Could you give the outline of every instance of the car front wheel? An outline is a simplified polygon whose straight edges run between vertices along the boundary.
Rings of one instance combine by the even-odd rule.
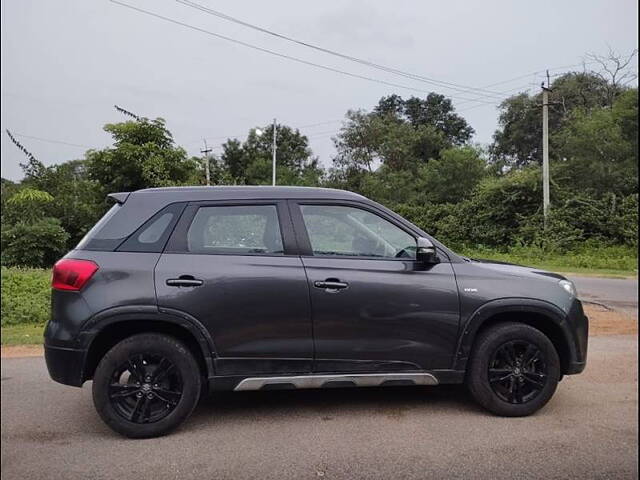
[[[499,324],[482,332],[476,342],[471,356],[466,381],[468,387],[474,398],[485,408],[498,415],[512,417],[530,415],[544,406],[550,399],[554,393],[561,375],[560,360],[553,344],[545,334],[535,328],[525,324],[511,322]]]
[[[201,379],[198,364],[189,350],[178,339],[165,335],[149,333],[135,335],[125,339],[117,344],[107,352],[100,362],[95,372],[93,382],[93,396],[94,404],[103,421],[116,432],[131,438],[141,438],[161,436],[169,432],[181,424],[192,412],[198,402],[201,386]]]

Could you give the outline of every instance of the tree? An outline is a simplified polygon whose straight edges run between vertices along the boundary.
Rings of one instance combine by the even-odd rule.
[[[549,119],[549,128],[552,133],[561,129],[573,111],[579,109],[586,112],[606,107],[612,107],[616,99],[628,89],[625,82],[630,79],[629,60],[622,61],[613,56],[611,61],[617,67],[607,67],[612,74],[608,77],[600,71],[568,72],[558,77],[551,84]],[[542,128],[541,94],[530,95],[526,93],[521,93],[508,98],[501,103],[498,123],[500,128],[495,132],[491,151],[492,161],[501,161],[517,168],[529,165],[541,164],[542,158],[541,146]],[[555,151],[556,145],[551,137],[551,156]],[[608,64],[602,59],[604,66]]]
[[[68,238],[67,232],[62,228],[58,219],[47,216],[48,207],[53,201],[53,197],[48,193],[30,188],[22,188],[7,200],[1,228],[2,254],[1,261],[2,265],[46,268],[51,266],[65,251]]]
[[[423,189],[428,199],[436,203],[457,203],[471,196],[475,188],[486,175],[486,163],[477,150],[471,147],[450,148],[443,151],[440,159],[432,159],[424,168],[424,176]]]
[[[183,148],[175,146],[171,134],[166,127],[163,119],[150,120],[145,118],[107,125],[103,128],[113,136],[115,146],[87,153],[87,169],[89,178],[97,182],[103,193],[138,190],[142,188],[182,185],[197,183],[198,164],[192,159],[187,157],[187,153]]]
[[[30,223],[22,222],[12,225],[2,225],[1,235],[3,248],[1,260],[2,266],[14,266],[38,268],[49,268],[66,252],[68,235],[61,226],[58,220],[49,216]]]
[[[69,235],[69,249],[74,246],[103,214],[106,208],[103,193],[96,182],[88,177],[86,160],[74,160],[46,167],[36,175],[30,175],[22,183],[48,193],[54,198],[48,210],[52,216],[59,219],[62,226]]]
[[[0,213],[2,217],[2,222],[6,221],[4,218],[6,205],[7,201],[20,189],[20,185],[10,180],[1,177],[0,184],[1,191],[0,196],[0,204],[1,206]]]
[[[565,161],[560,162],[559,175],[555,178],[575,190],[591,192],[594,196],[601,196],[606,193],[614,193],[618,195],[627,195],[638,192],[637,122],[638,108],[638,90],[634,89],[626,92],[617,99],[612,108],[602,108],[588,112],[582,109],[575,110],[567,121],[565,127],[555,136],[557,148]]]
[[[49,193],[31,188],[22,188],[7,200],[5,214],[3,221],[12,224],[22,222],[27,223],[31,223],[46,216],[46,210],[53,201],[53,197]]]
[[[443,134],[447,142],[451,145],[462,145],[468,142],[474,134],[473,128],[469,126],[465,119],[455,113],[451,99],[439,94],[431,92],[423,99],[413,96],[404,101],[398,94],[381,98],[378,104],[374,109],[374,114],[382,116],[391,116],[403,122],[407,122],[416,128],[423,126],[431,126]]]
[[[273,124],[260,129],[263,133],[259,136],[256,129],[252,129],[244,143],[232,138],[223,145],[223,152],[221,156],[221,163],[235,183],[251,185],[272,184],[272,154]],[[276,169],[277,184],[296,185],[318,185],[322,173],[317,158],[313,157],[308,144],[308,139],[297,130],[284,125],[276,125],[277,130],[276,141],[277,156]]]
[[[333,161],[335,169],[356,173],[360,171],[371,172],[381,164],[393,171],[408,170],[415,171],[432,158],[438,158],[442,150],[451,146],[444,132],[430,124],[420,124],[414,125],[408,121],[399,118],[390,113],[367,113],[360,111],[349,111],[347,115],[347,120],[334,140],[337,153]]]
[[[633,82],[638,78],[637,72],[629,68],[632,64],[634,58],[637,56],[638,50],[634,49],[629,55],[619,55],[610,48],[606,56],[591,53],[586,55],[586,58],[592,62],[597,64],[598,68],[594,72],[603,82],[606,87],[606,92],[608,104],[612,105],[616,97]]]
[[[444,150],[457,146],[465,145],[470,139],[474,132],[464,119],[455,113],[450,99],[432,92],[425,98],[411,97],[406,100],[397,95],[382,97],[372,111],[348,111],[343,126],[334,141],[337,152],[333,160],[333,167],[329,174],[329,180],[332,185],[359,191],[364,188],[375,198],[384,198],[386,187],[381,183],[382,177],[369,177],[377,170],[388,179],[393,175],[395,183],[408,176],[402,172],[409,172],[407,186],[403,193],[410,192],[413,198],[414,188],[410,188],[411,178],[417,176],[421,168],[433,159],[438,159]]]

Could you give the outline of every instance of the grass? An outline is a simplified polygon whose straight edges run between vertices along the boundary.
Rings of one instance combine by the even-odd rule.
[[[1,267],[1,308],[1,341],[2,345],[42,344],[44,324],[48,320],[50,313],[50,270],[13,268]]]
[[[2,345],[18,345],[39,344],[43,344],[43,336],[44,324],[36,324],[30,323],[28,324],[10,325],[1,327],[1,341]]]
[[[40,269],[12,268],[2,267],[1,272],[1,326],[33,323],[38,324],[43,324],[48,320],[50,312],[50,290],[51,274],[50,270]]]
[[[545,252],[539,249],[527,248],[514,248],[506,252],[501,252],[491,249],[482,248],[470,249],[463,249],[459,252],[469,257],[483,259],[502,261],[562,273],[570,273],[589,276],[618,277],[637,277],[638,272],[637,268],[638,262],[636,250],[630,247],[603,247],[601,248],[575,252],[557,253]]]

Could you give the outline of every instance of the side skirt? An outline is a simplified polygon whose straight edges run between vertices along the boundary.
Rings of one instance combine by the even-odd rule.
[[[427,385],[435,385],[439,383],[435,376],[429,373],[388,373],[386,374],[345,374],[263,377],[245,378],[235,386],[234,391],[262,390],[271,389],[293,389],[326,388],[361,387],[392,386]]]

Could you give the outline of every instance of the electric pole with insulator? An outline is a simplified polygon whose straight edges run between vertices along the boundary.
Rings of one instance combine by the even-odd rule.
[[[274,117],[273,126],[273,135],[272,158],[272,185],[275,186],[276,184],[276,152],[277,148],[276,144],[277,134],[277,129],[276,120]]]
[[[548,119],[549,98],[550,86],[549,73],[547,69],[547,82],[545,87],[544,81],[542,84],[542,99],[543,137],[542,141],[543,159],[543,206],[544,226],[546,230],[550,202],[549,179],[549,142]]]
[[[206,181],[206,185],[209,186],[210,184],[210,170],[209,159],[208,154],[213,150],[210,148],[208,148],[207,144],[206,139],[203,139],[204,147],[205,148],[200,151],[203,155],[203,159],[205,171]]]

